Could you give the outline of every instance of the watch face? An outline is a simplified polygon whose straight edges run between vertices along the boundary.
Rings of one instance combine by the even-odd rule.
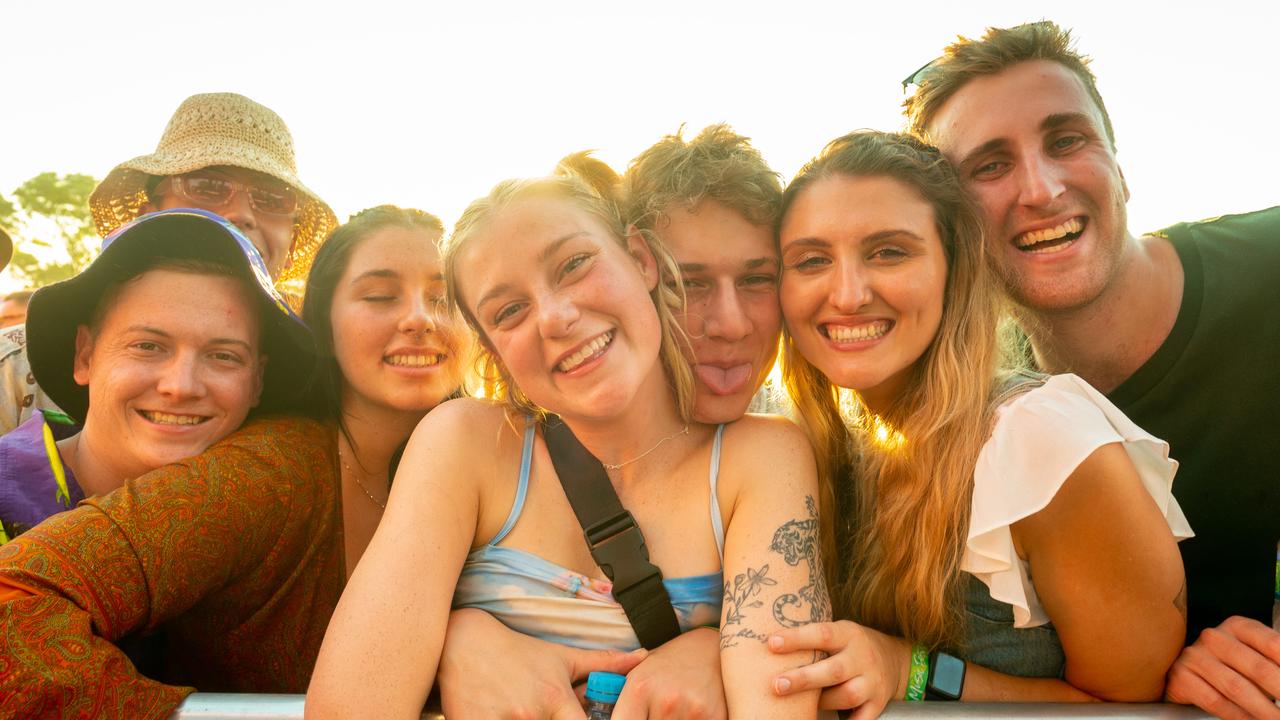
[[[931,664],[931,670],[928,687],[933,695],[942,696],[937,699],[959,700],[962,692],[966,666],[963,660],[945,653],[936,653]]]

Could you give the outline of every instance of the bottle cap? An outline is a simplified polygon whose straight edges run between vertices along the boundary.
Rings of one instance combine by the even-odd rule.
[[[627,678],[623,675],[606,672],[596,671],[589,674],[587,682],[586,696],[587,700],[615,704]]]

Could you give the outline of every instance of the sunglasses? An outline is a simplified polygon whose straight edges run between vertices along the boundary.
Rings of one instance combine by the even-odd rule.
[[[901,81],[904,95],[912,85],[918,86],[924,78],[928,70],[943,58],[939,57],[930,61],[914,71]]]
[[[266,185],[240,182],[223,175],[206,171],[196,171],[182,175],[168,176],[156,189],[157,193],[162,194],[169,189],[198,206],[210,209],[221,208],[230,202],[237,193],[244,192],[247,196],[251,208],[256,212],[272,215],[291,215],[296,211],[298,201],[296,191],[286,185]]]
[[[1047,36],[1051,37],[1060,32],[1059,28],[1052,20],[1042,20],[1023,24],[1009,30],[1031,31],[1034,35],[1041,37]],[[932,60],[922,66],[903,79],[901,83],[905,94],[912,85],[919,86],[922,82],[930,69],[948,56],[944,55]]]

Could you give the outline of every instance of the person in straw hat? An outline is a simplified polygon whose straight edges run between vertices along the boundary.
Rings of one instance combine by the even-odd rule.
[[[192,207],[212,211],[232,222],[257,248],[276,287],[295,310],[300,310],[306,277],[318,247],[338,223],[332,209],[298,179],[292,137],[285,123],[274,111],[246,97],[232,93],[195,94],[183,101],[169,122],[154,152],[119,163],[92,192],[89,202],[96,228],[104,237],[148,211]],[[28,421],[36,408],[44,410],[46,419],[65,417],[37,385],[24,352],[25,332],[20,328],[0,334],[0,435]]]
[[[282,119],[272,110],[242,95],[231,93],[196,94],[184,100],[170,120],[154,152],[118,164],[95,189],[88,200],[97,229],[104,236],[148,211],[194,206],[215,212],[234,223],[260,251],[272,278],[295,307],[300,307],[301,291],[317,248],[338,224],[332,209],[302,183],[297,174],[292,135]]]

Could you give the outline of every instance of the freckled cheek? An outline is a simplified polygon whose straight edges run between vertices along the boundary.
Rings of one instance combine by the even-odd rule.
[[[537,363],[537,352],[532,343],[518,339],[507,337],[493,343],[493,353],[516,381],[517,385],[521,384],[522,378],[527,379]]]
[[[333,332],[334,350],[339,359],[340,366],[355,365],[367,365],[380,363],[394,330],[385,319],[372,315],[357,313],[348,313],[339,318],[335,317]]]

